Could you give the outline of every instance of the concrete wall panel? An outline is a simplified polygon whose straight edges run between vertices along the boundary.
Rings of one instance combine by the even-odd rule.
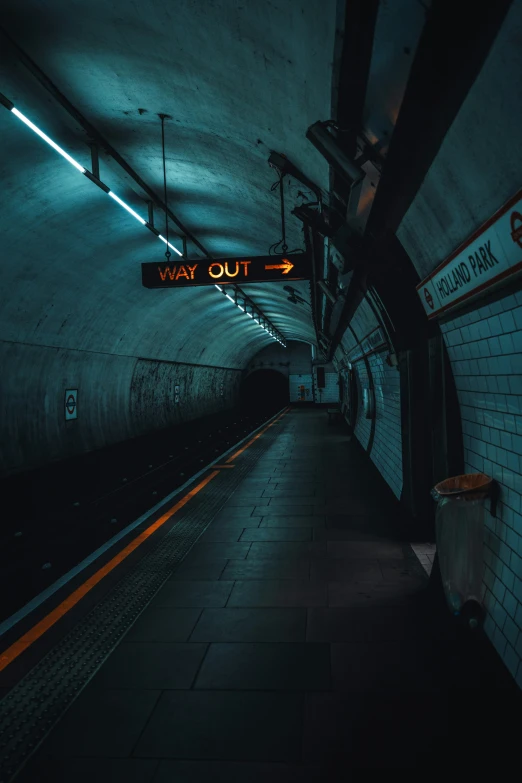
[[[247,367],[247,374],[260,369],[268,369],[275,370],[285,375],[304,373],[302,374],[311,373],[311,344],[293,340],[289,340],[285,349],[277,343],[273,343],[265,347],[252,357]]]
[[[1,415],[0,448],[0,472],[4,475],[93,450],[161,428],[233,407],[237,399],[241,372],[232,370],[141,360],[131,357],[0,342],[0,364],[9,370],[3,373],[0,394]],[[78,389],[77,420],[65,421],[65,389]],[[175,404],[175,384],[180,384],[180,404]]]
[[[237,403],[241,373],[222,369],[139,360],[136,365],[132,380],[130,405],[133,422],[138,429],[144,431],[159,429],[233,407]],[[175,402],[176,394],[176,386],[179,386],[179,402]]]

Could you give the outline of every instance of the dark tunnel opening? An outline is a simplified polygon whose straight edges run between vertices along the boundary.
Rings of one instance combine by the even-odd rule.
[[[257,411],[266,415],[277,411],[289,404],[290,399],[289,392],[289,378],[277,371],[266,369],[255,370],[242,381],[240,392],[240,405],[243,412]]]

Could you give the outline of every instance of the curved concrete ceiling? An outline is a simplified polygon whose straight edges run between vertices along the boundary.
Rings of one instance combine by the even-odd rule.
[[[206,2],[146,3],[55,1],[50,5],[30,0],[22,6],[4,7],[4,27],[55,84],[158,194],[162,192],[161,128],[157,113],[167,113],[166,134],[169,206],[213,256],[264,255],[281,236],[279,193],[270,189],[277,175],[266,163],[270,149],[285,153],[319,188],[328,188],[328,165],[304,136],[313,121],[329,118],[336,12],[336,0],[325,0],[318,15],[315,4],[287,1],[275,3]],[[164,245],[6,111],[0,111],[1,161],[4,201],[0,217],[3,242],[0,331],[4,340],[177,361],[242,368],[271,338],[212,287],[173,291],[147,290],[141,287],[140,263],[163,259]],[[2,91],[17,107],[90,170],[88,136],[8,52],[4,50]],[[291,303],[282,283],[245,286],[245,290],[286,338],[316,341],[308,305]],[[147,220],[146,196],[110,157],[100,154],[100,178]],[[287,239],[290,249],[303,247],[302,224],[289,213],[298,189],[292,186],[287,214]],[[291,283],[308,301],[309,283]],[[201,251],[188,242],[188,258],[202,257]]]

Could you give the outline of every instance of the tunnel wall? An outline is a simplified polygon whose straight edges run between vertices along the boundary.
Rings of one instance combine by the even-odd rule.
[[[401,495],[403,482],[402,457],[402,437],[400,395],[400,378],[398,369],[388,366],[385,361],[386,353],[380,352],[368,357],[371,373],[373,378],[375,398],[375,431],[371,457],[373,461],[398,499]]]
[[[290,402],[296,402],[300,399],[299,388],[302,384],[310,391],[306,401],[313,402],[313,386],[311,345],[300,341],[288,340],[286,349],[276,343],[265,347],[254,356],[249,363],[247,369],[248,375],[258,370],[274,370],[289,378],[289,386]]]
[[[277,343],[273,343],[267,346],[255,354],[247,365],[247,374],[260,369],[272,369],[287,375],[310,374],[312,369],[311,348],[310,344],[298,341],[289,340],[285,349]]]
[[[487,516],[485,538],[484,598],[487,611],[485,630],[511,673],[522,688],[522,477],[522,396],[521,317],[522,293],[515,292],[490,305],[478,304],[474,312],[456,316],[441,326],[452,365],[460,402],[465,453],[466,471],[483,470],[498,481],[501,489],[497,519]],[[512,77],[522,71],[522,2],[512,4],[481,71],[447,134],[435,159],[399,229],[398,236],[422,278],[431,272],[454,250],[520,189],[519,127],[515,120],[515,111],[522,103],[522,80]]]
[[[378,320],[367,300],[363,299],[356,312],[342,340],[343,348],[347,359],[355,369],[358,386],[358,407],[356,423],[354,430],[356,436],[396,496],[400,499],[403,483],[401,408],[400,405],[400,376],[397,368],[389,366],[386,362],[388,351],[387,345],[365,352],[363,341],[376,332],[380,325]],[[375,417],[373,421],[365,417],[363,406],[363,389],[374,389],[375,403]]]
[[[339,392],[338,373],[332,364],[321,364],[314,367],[313,381],[315,392],[315,401],[324,404],[338,404],[339,400]],[[322,389],[318,387],[317,373],[318,367],[323,367],[325,371],[325,377],[324,379],[325,385]]]
[[[363,390],[369,388],[369,376],[366,364],[362,361],[353,365],[356,373],[358,392],[357,398],[358,404],[356,423],[354,430],[356,437],[365,449],[369,449],[371,430],[371,421],[365,417],[363,406]]]
[[[234,370],[149,360],[91,352],[49,348],[0,342],[0,366],[10,368],[2,376],[0,474],[5,475],[96,449],[159,429],[233,407],[237,401],[241,372]],[[78,419],[65,422],[65,389],[78,389]],[[175,404],[175,385],[180,386],[180,402]]]

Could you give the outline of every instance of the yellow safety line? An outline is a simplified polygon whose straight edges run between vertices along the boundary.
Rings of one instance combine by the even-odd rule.
[[[214,478],[219,474],[219,470],[214,470],[210,474],[159,518],[141,533],[106,564],[98,570],[41,620],[3,652],[0,655],[0,671],[4,670],[12,662],[23,652],[42,636],[54,625],[109,573],[123,561],[178,511],[182,508]],[[227,461],[229,463],[243,452],[286,413],[288,408],[279,417],[261,431]],[[229,464],[220,467],[234,467]]]

